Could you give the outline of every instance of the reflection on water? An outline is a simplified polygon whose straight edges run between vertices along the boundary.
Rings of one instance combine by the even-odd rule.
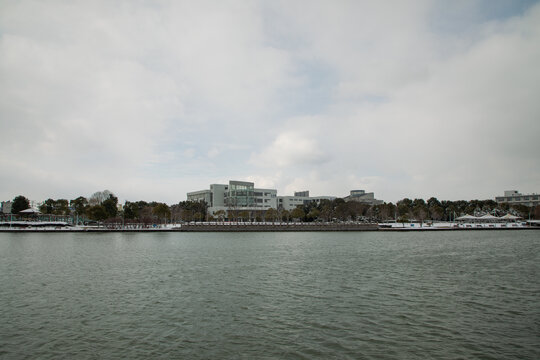
[[[201,359],[215,358],[356,359],[432,358],[445,359],[471,358],[540,359],[539,341],[540,317],[540,232],[534,231],[494,232],[394,233],[213,233],[0,234],[0,358],[136,358],[178,358]]]

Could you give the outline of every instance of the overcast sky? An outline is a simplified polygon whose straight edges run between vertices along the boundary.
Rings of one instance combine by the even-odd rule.
[[[71,199],[108,188],[123,200],[163,201],[172,204],[186,199],[186,192],[208,188],[209,184],[240,180],[254,181],[256,187],[276,188],[279,195],[292,195],[293,191],[310,190],[311,195],[346,196],[352,188],[375,192],[376,198],[394,202],[402,198],[489,199],[513,188],[525,193],[540,192],[540,3],[521,0],[407,1],[50,1],[0,0],[0,200],[9,200],[20,194],[38,202],[50,197]]]

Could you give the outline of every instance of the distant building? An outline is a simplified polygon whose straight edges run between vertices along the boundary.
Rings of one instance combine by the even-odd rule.
[[[11,213],[12,203],[11,201],[2,201],[0,206],[0,212],[4,214],[9,214]]]
[[[218,211],[223,210],[227,215],[229,211],[233,211],[241,212],[245,211],[252,212],[262,212],[272,208],[277,208],[277,189],[267,189],[255,188],[253,182],[235,181],[231,180],[228,184],[212,184],[208,190],[201,190],[187,193],[187,201],[203,201],[207,203],[209,215],[213,215]]]
[[[323,200],[333,200],[337,198],[333,196],[329,196],[309,197],[309,191],[301,191],[299,192],[294,192],[294,196],[278,196],[277,204],[279,209],[290,211],[294,209],[299,206],[307,205],[308,203],[313,202],[319,203]]]
[[[313,202],[319,203],[323,200],[333,200],[337,198],[333,196],[327,196],[309,197],[309,191],[294,192],[294,196],[277,196],[277,189],[271,189],[255,188],[253,182],[235,181],[231,180],[228,184],[211,184],[209,189],[200,190],[187,193],[187,201],[207,202],[208,208],[208,213],[212,215],[221,210],[225,212],[227,219],[231,211],[238,213],[246,211],[250,213],[250,217],[261,216],[269,209],[284,210],[290,211],[294,209],[298,206],[302,206],[308,203]]]
[[[344,198],[345,201],[353,201],[367,204],[372,205],[378,205],[384,203],[382,202],[384,201],[375,199],[374,194],[373,192],[367,193],[363,190],[351,190],[349,195],[345,197]]]
[[[500,204],[503,203],[507,203],[511,205],[523,205],[531,207],[540,205],[540,195],[535,193],[531,194],[522,194],[515,190],[504,190],[504,196],[496,197],[496,202]]]
[[[223,211],[226,218],[231,218],[231,211],[234,211],[233,218],[237,218],[239,213],[248,211],[250,219],[258,216],[262,217],[267,210],[272,209],[291,211],[297,207],[306,205],[310,203],[319,203],[324,200],[334,201],[336,196],[321,196],[311,197],[308,190],[294,192],[293,196],[277,196],[277,189],[269,189],[255,188],[253,182],[237,181],[232,180],[227,184],[211,184],[208,189],[199,190],[187,193],[187,201],[205,202],[208,206],[208,214],[213,216],[219,211]],[[352,190],[349,195],[343,199],[346,201],[354,201],[371,205],[379,205],[384,201],[375,199],[373,192],[367,193],[363,190]]]

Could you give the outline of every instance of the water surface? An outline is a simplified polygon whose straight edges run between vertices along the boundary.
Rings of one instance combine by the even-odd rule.
[[[107,358],[266,359],[540,359],[540,231],[455,231],[420,233],[359,232],[355,233],[40,233],[0,233],[0,357],[8,359],[31,358],[54,359],[62,358],[93,359]]]

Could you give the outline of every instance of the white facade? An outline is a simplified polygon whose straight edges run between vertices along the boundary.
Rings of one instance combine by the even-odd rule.
[[[384,201],[375,199],[374,194],[373,192],[367,193],[363,190],[351,190],[349,195],[345,197],[344,198],[345,201],[354,201],[371,205],[378,205],[384,203],[382,202]]]
[[[519,204],[531,207],[540,205],[540,195],[535,193],[531,194],[522,194],[515,190],[504,190],[504,196],[496,197],[496,202],[500,204],[503,203],[507,203],[511,205],[515,205]]]
[[[210,215],[214,215],[216,212],[221,210],[228,214],[229,211],[235,211],[240,212],[244,211],[253,212],[259,212],[267,210],[271,208],[277,208],[277,189],[264,189],[254,188],[254,182],[235,181],[231,180],[228,184],[211,184],[209,190],[203,190],[187,193],[187,201],[205,201],[209,206],[208,211]]]
[[[309,197],[309,191],[301,191],[299,192],[295,192],[293,196],[278,196],[278,208],[290,211],[294,209],[299,206],[307,205],[308,203],[313,202],[319,203],[323,200],[329,200],[331,201],[337,198],[333,196],[329,196]]]
[[[337,198],[333,196],[327,196],[309,197],[309,191],[294,192],[294,196],[277,196],[277,189],[269,189],[255,188],[253,182],[236,181],[232,180],[227,184],[211,184],[209,189],[201,190],[187,193],[187,201],[205,201],[208,205],[208,213],[214,216],[218,211],[222,211],[227,218],[231,210],[237,213],[246,211],[259,215],[269,209],[281,209],[290,211],[296,208],[312,202],[319,203],[323,200],[333,200]]]

